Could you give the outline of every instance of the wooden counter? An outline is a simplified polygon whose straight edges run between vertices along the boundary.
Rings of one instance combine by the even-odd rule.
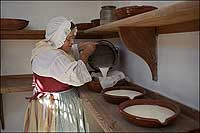
[[[89,89],[82,87],[84,88],[80,88],[80,95],[83,101],[84,106],[90,111],[88,112],[92,112],[91,116],[92,115],[101,127],[105,132],[178,132],[186,132],[194,129],[199,128],[199,122],[194,120],[187,116],[181,113],[178,117],[176,121],[165,127],[161,128],[149,128],[137,126],[133,124],[128,122],[125,118],[122,117],[118,110],[118,106],[107,102],[103,99],[103,96],[99,93],[92,92],[88,90]]]
[[[191,118],[182,113],[178,116],[177,120],[173,123],[172,124],[162,128],[148,128],[137,126],[133,124],[128,122],[125,118],[122,117],[118,110],[118,106],[113,104],[111,104],[105,101],[100,93],[96,93],[89,91],[86,87],[82,87],[81,89],[80,87],[80,95],[83,101],[84,106],[86,107],[97,122],[105,132],[120,132],[124,131],[131,132],[162,132],[173,132],[177,131],[181,132],[185,132],[189,131],[193,129],[199,128],[199,123],[198,121]],[[17,92],[32,91],[32,75],[13,75],[11,76],[1,76],[1,93],[10,93]],[[150,96],[151,98],[156,97],[155,95],[147,93],[149,99]],[[189,112],[193,114],[197,117],[197,115],[190,111]]]

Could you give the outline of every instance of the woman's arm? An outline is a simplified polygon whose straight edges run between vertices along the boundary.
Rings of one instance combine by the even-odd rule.
[[[96,45],[96,42],[80,42],[78,45],[79,51],[81,51],[85,49],[87,49],[88,45]]]
[[[93,54],[94,50],[95,52],[96,47],[96,43],[94,42],[86,42],[79,44],[80,46],[79,45],[80,53],[80,59],[85,63],[87,63],[88,59],[91,54]]]

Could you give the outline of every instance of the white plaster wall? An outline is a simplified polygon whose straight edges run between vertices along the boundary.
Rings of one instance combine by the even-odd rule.
[[[178,101],[195,109],[199,110],[199,32],[191,32],[187,33],[165,34],[158,36],[158,81],[153,81],[149,68],[142,58],[133,53],[128,51],[126,47],[121,45],[121,69],[127,74],[131,81],[137,84],[147,88]]]
[[[142,86],[150,89],[180,102],[198,110],[199,110],[199,32],[192,32],[190,33],[185,33],[167,34],[159,35],[158,38],[158,81],[156,82],[152,81],[150,70],[146,63],[139,57],[135,54],[127,50],[124,46],[120,45],[121,47],[121,69],[130,77],[131,81]],[[119,2],[110,1],[110,3],[118,7],[134,5],[150,5],[155,6],[159,8],[180,2],[181,1],[135,1]],[[109,4],[107,1],[102,4]]]
[[[90,22],[90,20],[99,17],[99,11],[97,11],[101,2],[95,1],[13,1],[7,2],[9,1],[3,1],[1,4],[1,17],[25,19],[30,21],[28,26],[27,29],[45,29],[46,25],[50,19],[56,16],[64,16],[70,20],[73,20],[75,23]]]
[[[1,17],[4,18],[16,18],[29,20],[29,25],[25,28],[28,29],[45,29],[46,25],[49,20],[50,19],[56,16],[64,16],[69,19],[75,21],[73,22],[78,23],[91,22],[89,21],[96,18],[100,18],[100,14],[101,6],[110,5],[114,5],[117,7],[127,6],[134,5],[150,5],[158,7],[160,7],[172,4],[178,2],[176,1],[1,1]]]
[[[31,72],[30,62],[31,52],[34,47],[34,45],[38,40],[1,40],[1,75],[11,75],[26,74],[30,74]]]
[[[130,52],[122,45],[118,45],[121,50],[121,68],[130,78],[134,82],[140,85],[160,93],[196,109],[200,108],[198,101],[199,94],[198,82],[199,78],[199,39],[198,40],[199,33],[196,32],[192,33],[186,33],[163,35],[159,35],[158,40],[158,82],[152,81],[150,71],[148,67],[140,57]],[[28,29],[44,29],[49,19],[55,16],[61,15],[73,20],[77,23],[82,22],[89,22],[88,20],[99,17],[100,6],[110,4],[115,5],[118,7],[137,4],[149,4],[157,6],[163,6],[175,3],[177,1],[165,1],[163,2],[159,1],[155,2],[149,1],[90,1],[87,2],[81,1],[72,1],[54,2],[56,1],[46,2],[41,1],[33,2],[5,2],[1,2],[1,17],[10,17],[26,19],[30,21]],[[31,72],[29,61],[32,48],[37,40],[3,40],[1,43],[1,75],[27,74]],[[31,91],[26,93],[19,93],[5,94],[3,95],[5,120],[6,128],[4,131],[22,131],[24,114],[27,101],[24,98],[31,95]],[[119,44],[122,43],[117,39],[113,41]],[[76,40],[80,42],[84,40]]]
[[[147,88],[173,99],[178,101],[195,109],[199,110],[199,32],[192,32],[188,33],[164,34],[158,36],[158,82],[153,81],[151,75],[150,70],[146,63],[140,57],[133,53],[127,50],[124,45],[118,45],[121,51],[120,55],[121,55],[120,59],[121,68],[131,80],[133,82]],[[181,1],[124,1],[126,2],[120,1],[104,1],[101,5],[114,5],[118,7],[128,6],[133,5],[150,5],[155,6],[159,8],[180,2]],[[118,44],[122,43],[120,41],[116,42],[116,40],[114,41]]]
[[[24,116],[26,109],[26,105],[27,107],[28,100],[25,99],[25,97],[33,95],[32,94],[32,92],[20,92],[16,93],[13,93],[3,94],[3,103],[4,111],[3,109],[5,125],[5,130],[1,130],[1,132],[22,132],[23,130]]]
[[[27,74],[32,74],[30,62],[31,54],[32,50],[37,42],[41,40],[1,40],[1,75],[14,75]],[[86,39],[76,39],[75,42],[76,43],[88,41],[90,41],[92,40]],[[96,41],[100,39],[92,39],[93,40],[91,41]]]

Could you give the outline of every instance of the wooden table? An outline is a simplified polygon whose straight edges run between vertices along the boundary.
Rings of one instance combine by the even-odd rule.
[[[189,131],[193,129],[199,128],[199,123],[198,121],[191,118],[182,113],[178,116],[177,120],[173,123],[172,124],[162,128],[148,128],[137,126],[133,124],[128,122],[125,118],[122,117],[118,110],[118,106],[113,104],[111,104],[105,101],[100,93],[90,92],[85,86],[80,88],[80,95],[83,101],[84,106],[86,107],[97,122],[105,132],[158,132],[173,132],[177,131],[181,132],[185,132]],[[23,75],[17,76],[18,75],[6,76],[1,77],[1,94],[4,93],[21,92],[28,91],[32,91],[32,75]],[[3,113],[3,105],[1,108],[1,112],[0,117],[1,117],[2,125],[4,128]]]
[[[89,91],[86,87],[82,87],[84,88],[80,88],[80,95],[83,101],[84,106],[91,112],[93,116],[98,123],[105,132],[178,132],[186,132],[194,129],[199,128],[199,122],[187,116],[182,113],[180,114],[175,122],[165,127],[159,128],[149,128],[138,126],[135,125],[129,122],[119,113],[117,105],[111,104],[105,101],[103,97],[100,93],[97,93]]]

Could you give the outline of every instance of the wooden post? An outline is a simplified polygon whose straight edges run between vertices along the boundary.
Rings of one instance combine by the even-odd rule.
[[[3,103],[2,94],[0,92],[0,112],[1,110],[0,114],[1,128],[1,129],[5,129],[4,119],[3,110]]]

